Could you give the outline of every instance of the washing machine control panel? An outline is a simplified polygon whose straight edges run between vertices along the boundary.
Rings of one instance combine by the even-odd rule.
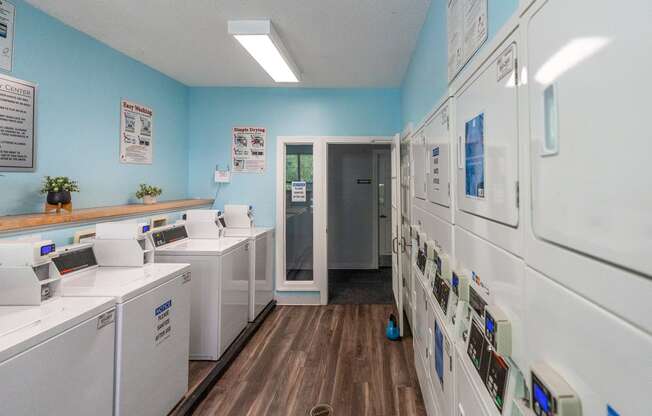
[[[156,231],[152,233],[152,240],[155,246],[156,247],[160,247],[183,239],[188,238],[186,227],[182,225],[180,226],[175,226],[160,231]]]
[[[474,319],[471,326],[467,348],[467,354],[482,380],[485,380],[487,365],[487,343],[482,330],[478,322]]]
[[[505,313],[500,308],[495,305],[487,305],[484,310],[485,330],[485,335],[493,350],[502,355],[507,356],[511,355],[511,325]]]
[[[578,395],[572,388],[558,373],[545,363],[535,363],[531,369],[531,403],[533,413],[537,416],[582,416],[581,405]]]
[[[500,412],[502,412],[506,393],[509,370],[509,364],[499,355],[492,351],[488,356],[488,364],[487,375],[485,381],[485,385],[494,403]]]
[[[469,286],[469,304],[473,310],[474,310],[478,317],[484,317],[484,310],[487,303],[477,292],[472,286]]]
[[[433,293],[439,304],[445,316],[447,314],[449,301],[451,288],[447,282],[438,274],[435,279],[433,289]]]

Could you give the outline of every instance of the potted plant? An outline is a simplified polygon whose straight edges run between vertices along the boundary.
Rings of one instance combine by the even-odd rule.
[[[136,196],[138,199],[142,199],[144,204],[153,204],[157,202],[156,198],[162,194],[162,189],[158,187],[145,184],[140,184],[137,193],[136,191]]]
[[[71,192],[79,192],[78,182],[70,179],[64,176],[57,177],[45,176],[43,180],[43,184],[41,189],[41,193],[47,193],[47,203],[53,205],[63,205],[71,203]]]

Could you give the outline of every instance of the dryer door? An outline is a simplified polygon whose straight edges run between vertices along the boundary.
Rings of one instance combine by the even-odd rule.
[[[532,200],[532,221],[535,234],[540,238],[647,275],[652,275],[652,259],[650,245],[652,233],[652,174],[649,169],[652,152],[652,138],[649,130],[652,62],[652,26],[648,23],[652,12],[652,3],[648,1],[631,1],[624,7],[614,2],[582,0],[572,1],[550,0],[534,13],[527,27],[531,142]],[[586,11],[590,9],[590,18],[586,18]]]
[[[517,88],[515,87],[517,46],[515,42],[515,35],[512,35],[487,63],[479,70],[456,96],[456,120],[455,125],[457,141],[457,201],[460,210],[511,226],[518,225],[518,203],[517,199],[518,175],[518,133]]]

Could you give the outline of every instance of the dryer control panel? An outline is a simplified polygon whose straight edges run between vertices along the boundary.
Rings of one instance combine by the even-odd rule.
[[[580,399],[572,388],[558,373],[545,363],[535,363],[531,369],[531,401],[533,413],[537,416],[582,416]]]

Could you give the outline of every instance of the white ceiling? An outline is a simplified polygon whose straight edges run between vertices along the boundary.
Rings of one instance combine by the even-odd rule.
[[[194,86],[270,86],[275,84],[263,70],[227,32],[227,20],[270,18],[290,54],[302,73],[301,86],[328,87],[387,87],[400,85],[431,0],[26,0],[32,5],[83,32],[187,85]]]

